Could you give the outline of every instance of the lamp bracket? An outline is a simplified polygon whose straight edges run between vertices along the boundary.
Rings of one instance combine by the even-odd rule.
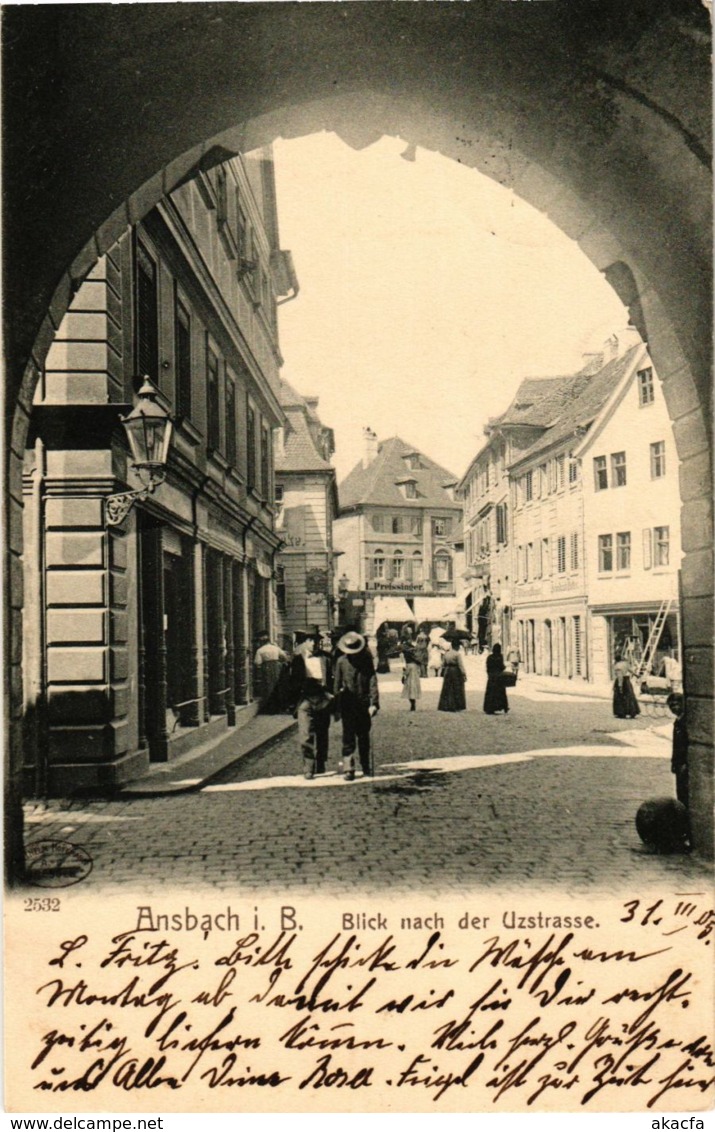
[[[135,501],[146,498],[151,492],[152,488],[143,488],[137,490],[109,495],[105,499],[105,510],[107,525],[112,526],[121,524],[129,513]]]

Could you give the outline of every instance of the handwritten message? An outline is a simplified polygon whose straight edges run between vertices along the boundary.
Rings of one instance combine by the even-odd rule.
[[[713,1103],[715,1063],[712,1028],[712,962],[715,915],[701,895],[637,899],[562,911],[491,902],[489,908],[452,904],[438,909],[348,908],[344,902],[244,904],[200,907],[181,899],[122,902],[120,914],[80,912],[37,920],[39,912],[13,916],[26,936],[10,988],[10,1011],[25,1019],[21,1047],[12,1054],[10,1101],[16,1109],[96,1109],[185,1110],[198,1101],[203,1109],[267,1109],[503,1111],[703,1110]]]

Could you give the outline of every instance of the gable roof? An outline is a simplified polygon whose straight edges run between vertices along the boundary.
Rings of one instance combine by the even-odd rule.
[[[330,431],[325,428],[311,405],[285,379],[281,379],[280,388],[280,402],[286,418],[283,450],[282,454],[276,453],[275,466],[276,472],[334,471],[332,464],[324,458],[316,442],[315,433],[319,430]]]
[[[549,397],[549,408],[553,415],[548,427],[530,446],[521,452],[518,459],[513,462],[512,467],[528,460],[539,453],[574,435],[577,429],[586,429],[593,423],[630,368],[636,356],[644,347],[640,344],[632,347],[620,357],[614,359],[594,373],[590,364],[566,381]]]
[[[440,507],[461,509],[445,488],[445,484],[453,485],[458,481],[453,474],[433,461],[422,452],[398,437],[394,437],[379,443],[376,456],[366,468],[361,461],[357,464],[339,486],[341,510],[364,504],[420,508],[427,507]],[[408,478],[416,483],[418,495],[417,499],[406,499],[400,489],[400,483],[404,483]],[[410,455],[419,455],[421,468],[408,468],[404,458]]]

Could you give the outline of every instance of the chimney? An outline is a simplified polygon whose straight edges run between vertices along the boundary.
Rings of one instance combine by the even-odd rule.
[[[307,406],[310,411],[317,415],[317,410],[319,399],[317,396],[308,396],[304,396],[304,400]]]
[[[595,374],[605,365],[604,356],[602,352],[592,353],[584,353],[582,357],[582,371],[587,377]]]
[[[377,456],[378,446],[377,434],[372,431],[369,426],[363,429],[363,467],[367,468]]]

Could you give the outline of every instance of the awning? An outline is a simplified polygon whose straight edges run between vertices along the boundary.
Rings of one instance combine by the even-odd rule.
[[[414,618],[417,622],[426,621],[439,621],[454,620],[453,616],[455,604],[455,598],[450,594],[443,597],[418,597],[414,598],[415,612]]]
[[[376,629],[384,621],[402,622],[409,621],[415,622],[415,616],[404,597],[398,596],[377,596],[374,600],[374,625]]]

